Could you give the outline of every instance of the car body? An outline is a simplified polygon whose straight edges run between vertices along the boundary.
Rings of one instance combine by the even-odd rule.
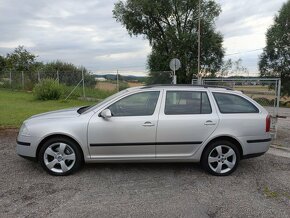
[[[270,119],[267,111],[259,104],[241,92],[225,88],[202,86],[187,86],[158,85],[130,88],[122,91],[106,99],[99,104],[88,107],[65,109],[36,115],[24,121],[17,139],[17,152],[20,156],[38,159],[45,170],[54,175],[67,175],[77,170],[83,162],[201,162],[206,170],[215,175],[227,175],[233,172],[236,168],[240,159],[262,155],[268,150],[271,142],[270,129]]]

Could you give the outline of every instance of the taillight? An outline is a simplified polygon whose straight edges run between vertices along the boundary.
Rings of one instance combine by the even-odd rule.
[[[271,121],[271,117],[269,114],[266,119],[266,132],[270,132]]]

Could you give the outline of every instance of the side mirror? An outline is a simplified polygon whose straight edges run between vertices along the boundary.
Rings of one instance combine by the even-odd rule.
[[[100,114],[100,116],[104,118],[105,119],[111,118],[112,116],[110,109],[107,109],[103,110]]]

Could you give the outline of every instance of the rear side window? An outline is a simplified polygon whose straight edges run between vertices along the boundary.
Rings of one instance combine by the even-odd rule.
[[[219,109],[221,113],[259,113],[259,111],[257,107],[255,106],[250,102],[244,98],[237,95],[230,94],[226,93],[213,93],[215,99],[218,105]]]
[[[206,92],[188,91],[167,91],[166,96],[165,109],[164,113],[167,115],[177,115],[196,114],[211,114],[212,112],[211,106]]]

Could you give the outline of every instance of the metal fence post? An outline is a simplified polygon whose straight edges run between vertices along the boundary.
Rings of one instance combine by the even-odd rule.
[[[84,74],[84,70],[82,67],[82,79],[83,93],[83,98],[85,99],[86,98],[85,91],[85,85]]]
[[[40,82],[40,74],[39,70],[37,71],[38,77],[38,82]]]
[[[57,80],[59,84],[59,71],[57,69]]]
[[[119,78],[118,69],[117,72],[116,78],[117,86],[117,92],[119,92]]]
[[[278,87],[277,97],[276,108],[276,112],[275,116],[278,116],[279,111],[278,111],[280,106],[280,102],[281,92],[281,79],[278,79],[278,83],[277,81],[278,86],[277,89]]]
[[[10,85],[10,88],[12,88],[12,73],[10,68],[10,73],[9,71],[10,77],[9,81]]]
[[[24,91],[24,72],[22,70],[22,87]]]

